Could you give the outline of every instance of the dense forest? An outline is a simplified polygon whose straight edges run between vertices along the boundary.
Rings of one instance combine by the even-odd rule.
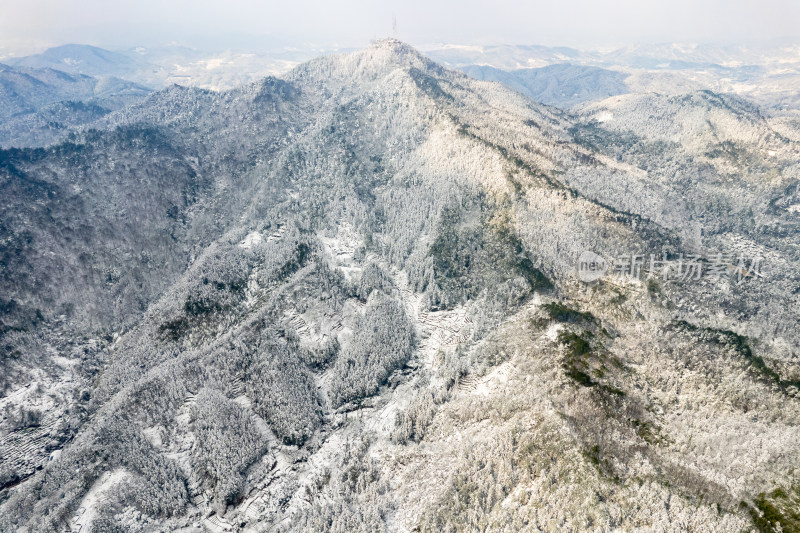
[[[796,480],[800,419],[800,244],[797,230],[800,130],[779,129],[761,108],[739,97],[699,91],[680,96],[627,94],[581,105],[570,112],[534,102],[513,90],[446,69],[401,42],[386,39],[353,54],[325,56],[300,65],[282,79],[269,78],[224,92],[172,86],[95,115],[90,128],[74,129],[64,141],[45,147],[0,150],[0,531],[443,531],[798,531],[800,487]],[[718,255],[764,259],[760,275],[736,275],[735,261],[722,276],[678,279],[609,275],[587,284],[578,278],[578,257],[587,250],[605,257],[691,254],[705,265]]]

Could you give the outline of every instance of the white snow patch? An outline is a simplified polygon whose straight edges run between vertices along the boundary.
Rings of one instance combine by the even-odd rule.
[[[512,374],[516,371],[516,367],[508,361],[497,367],[485,377],[481,378],[475,387],[473,393],[478,395],[487,396],[499,386],[507,383]]]
[[[544,335],[544,336],[551,341],[556,341],[558,334],[564,329],[562,324],[552,324],[547,330]]]
[[[240,247],[247,249],[251,248],[256,245],[261,243],[263,241],[263,237],[259,232],[253,231],[246,236],[239,244]]]
[[[129,474],[123,469],[117,469],[117,470],[106,472],[96,481],[83,499],[76,514],[72,517],[71,531],[76,532],[83,531],[87,531],[90,524],[96,517],[98,504],[102,503],[107,499],[109,491],[123,481]]]
[[[614,114],[609,111],[601,111],[601,112],[596,113],[595,118],[598,122],[603,123],[613,120],[613,115]]]

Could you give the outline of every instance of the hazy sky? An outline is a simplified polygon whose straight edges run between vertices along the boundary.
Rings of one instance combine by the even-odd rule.
[[[0,0],[0,48],[19,54],[63,43],[88,43],[115,49],[175,42],[203,48],[264,48],[277,45],[363,46],[373,38],[392,35],[392,19],[396,16],[399,38],[418,45],[439,42],[467,44],[502,43],[560,45],[585,47],[674,41],[724,43],[782,40],[800,42],[800,0],[620,0],[614,1],[588,0],[534,1],[530,2],[455,0],[364,1],[356,0],[307,2],[299,0],[269,1],[235,0],[220,1],[200,0]]]

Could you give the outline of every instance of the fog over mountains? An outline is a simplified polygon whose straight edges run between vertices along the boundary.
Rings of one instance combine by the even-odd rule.
[[[302,58],[286,54],[279,77],[257,77],[249,66],[208,82],[196,56],[183,86],[146,51],[113,53],[89,47],[61,47],[0,68],[0,417],[0,531],[332,531],[800,531],[800,349],[800,120],[797,114],[797,50],[633,49],[601,54],[540,47],[426,48],[425,53],[389,38],[354,52],[324,55],[284,69]]]

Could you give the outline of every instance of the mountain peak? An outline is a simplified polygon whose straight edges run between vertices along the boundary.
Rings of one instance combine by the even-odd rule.
[[[392,38],[387,38],[374,41],[367,47],[355,53],[365,59],[379,63],[388,63],[394,66],[408,67],[417,66],[415,67],[429,66],[435,63],[431,60],[424,56],[416,49],[412,46],[402,41]]]
[[[115,75],[126,74],[135,63],[133,59],[122,53],[115,52],[89,45],[79,44],[67,44],[50,48],[39,54],[17,58],[11,62],[12,66],[38,68],[51,68],[71,73],[77,73],[95,76]]]
[[[388,50],[400,54],[406,54],[410,53],[419,55],[419,52],[412,46],[400,40],[393,38],[381,38],[383,39],[378,39],[371,42],[367,49],[377,49]]]
[[[406,70],[414,68],[427,72],[441,74],[444,69],[410,45],[396,39],[388,38],[374,41],[368,46],[360,50],[345,54],[326,56],[312,60],[297,67],[287,78],[291,81],[299,81],[303,80],[325,86],[329,88],[336,85],[335,80],[348,84],[356,80],[369,82],[388,75],[398,70]]]

